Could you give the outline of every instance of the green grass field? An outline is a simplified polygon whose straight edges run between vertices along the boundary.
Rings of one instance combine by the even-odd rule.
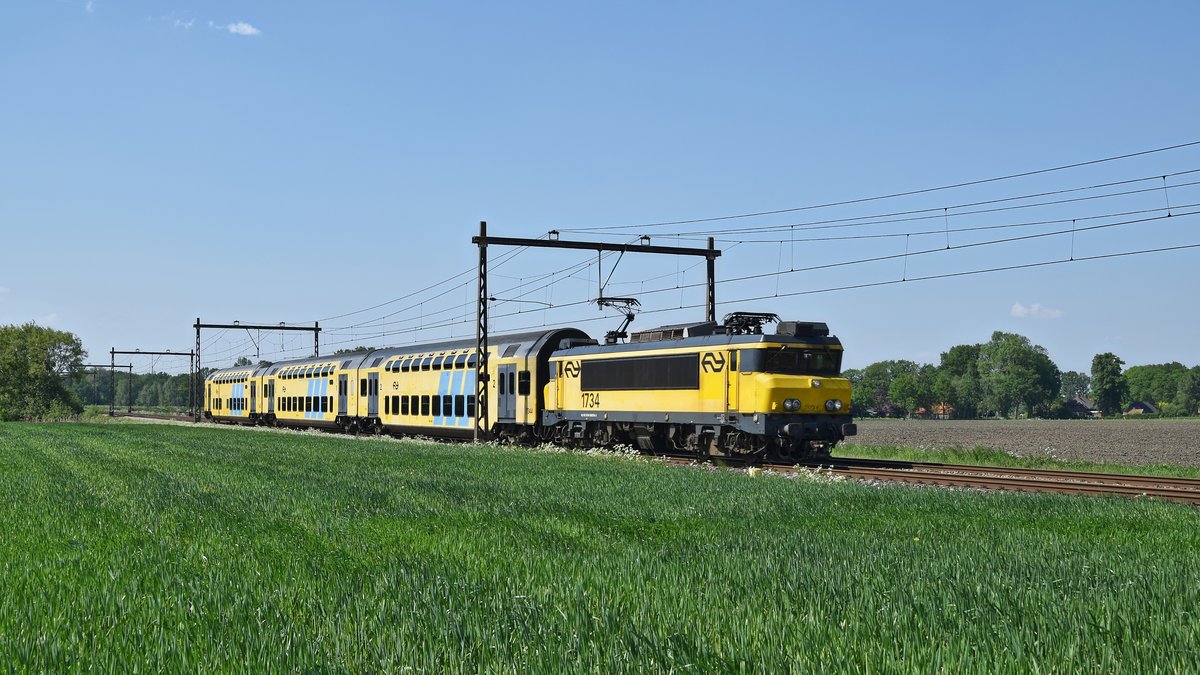
[[[1195,671],[1200,665],[1200,522],[1195,508],[1140,500],[987,494],[821,482],[670,466],[638,459],[513,449],[405,443],[303,434],[156,425],[0,425],[0,663],[15,671],[274,670],[465,672],[490,671],[895,672]]]

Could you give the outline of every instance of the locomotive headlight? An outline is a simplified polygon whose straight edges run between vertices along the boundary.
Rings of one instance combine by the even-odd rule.
[[[841,400],[835,399],[825,401],[825,406],[826,410],[830,412],[839,411],[843,408],[843,404]]]
[[[784,400],[783,405],[785,411],[794,412],[800,410],[800,402],[798,399],[790,398]]]
[[[820,388],[822,385],[822,381],[818,379],[815,379],[811,380],[811,386],[814,388]]]

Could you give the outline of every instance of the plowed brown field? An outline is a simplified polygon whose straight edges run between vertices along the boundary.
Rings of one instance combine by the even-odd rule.
[[[1132,464],[1170,464],[1200,466],[1200,419],[1163,419],[1141,420],[1119,419],[1093,420],[990,420],[968,421],[864,419],[858,421],[859,436],[848,439],[847,445],[914,447],[928,449],[971,449],[980,447],[1025,457],[1046,457]]]

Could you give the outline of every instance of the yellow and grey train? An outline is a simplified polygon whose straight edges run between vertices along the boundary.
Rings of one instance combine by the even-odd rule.
[[[823,323],[780,321],[772,315],[734,313],[721,324],[710,322],[669,326],[633,333],[628,343],[599,343],[578,329],[566,328],[491,337],[487,363],[487,408],[493,437],[516,442],[549,442],[583,446],[631,445],[645,452],[797,458],[826,455],[836,443],[857,432],[850,416],[850,383],[840,375],[842,345]],[[218,422],[426,436],[434,438],[471,438],[475,426],[477,357],[475,340],[460,340],[286,361],[257,368],[232,368],[209,373],[204,387],[205,417]],[[761,332],[764,319],[778,322],[774,335]]]

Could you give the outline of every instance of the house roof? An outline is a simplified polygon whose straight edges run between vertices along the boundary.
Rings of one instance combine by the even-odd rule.
[[[1067,402],[1073,402],[1077,403],[1090,410],[1096,409],[1094,402],[1086,397],[1079,395],[1077,395],[1071,399]]]
[[[1142,401],[1134,401],[1124,412],[1128,413],[1137,410],[1147,413],[1157,413],[1158,411],[1157,407],[1150,403]]]

